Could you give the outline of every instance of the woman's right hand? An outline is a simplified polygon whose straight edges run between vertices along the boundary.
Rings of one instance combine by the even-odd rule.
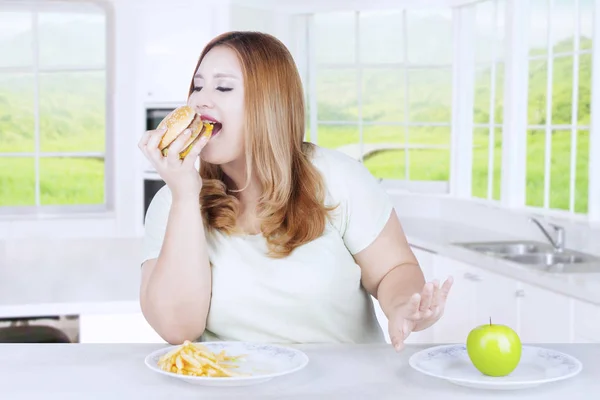
[[[167,156],[163,156],[158,147],[160,141],[166,130],[154,130],[146,131],[139,141],[138,146],[170,189],[173,197],[187,197],[191,196],[198,198],[202,185],[202,180],[194,164],[201,151],[208,141],[206,138],[202,138],[196,142],[190,151],[182,161],[178,156],[190,135],[190,130],[186,129],[182,134],[180,134],[170,146]]]

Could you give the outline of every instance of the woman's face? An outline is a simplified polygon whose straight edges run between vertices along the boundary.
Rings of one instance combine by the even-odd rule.
[[[198,113],[211,117],[222,124],[221,129],[216,129],[211,139],[201,152],[201,159],[209,163],[221,165],[242,159],[244,152],[244,85],[241,67],[236,54],[231,49],[218,45],[207,53],[196,71],[194,79],[194,90],[188,99],[188,105],[194,108]]]

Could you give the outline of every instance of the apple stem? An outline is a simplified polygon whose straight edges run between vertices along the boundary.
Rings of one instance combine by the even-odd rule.
[[[492,325],[491,318],[490,316],[490,327]]]

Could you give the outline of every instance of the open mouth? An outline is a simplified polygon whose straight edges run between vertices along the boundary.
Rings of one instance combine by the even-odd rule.
[[[209,116],[204,116],[204,114],[201,118],[203,126],[201,136],[207,136],[210,138],[215,136],[219,133],[222,128],[222,124],[213,118]]]

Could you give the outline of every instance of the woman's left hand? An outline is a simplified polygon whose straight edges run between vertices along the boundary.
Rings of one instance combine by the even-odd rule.
[[[397,351],[401,351],[404,347],[404,340],[413,332],[422,330],[431,326],[440,319],[443,314],[449,292],[452,286],[453,280],[450,276],[440,288],[439,281],[429,282],[425,284],[421,292],[413,294],[409,300],[397,306],[392,310],[388,325],[389,334],[392,344]]]

